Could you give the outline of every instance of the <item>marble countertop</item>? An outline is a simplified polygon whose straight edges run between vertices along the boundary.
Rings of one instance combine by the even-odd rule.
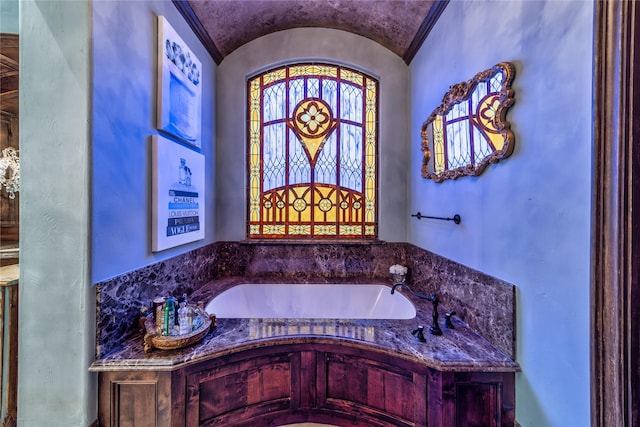
[[[172,370],[194,363],[246,350],[283,344],[337,344],[395,355],[441,371],[453,371],[512,372],[519,371],[519,365],[455,316],[451,317],[454,329],[445,328],[444,315],[448,310],[439,305],[441,336],[431,335],[428,331],[432,321],[432,303],[403,292],[414,304],[418,313],[415,318],[406,320],[295,319],[217,319],[217,328],[206,335],[200,342],[186,348],[175,350],[154,350],[148,354],[143,351],[143,334],[136,334],[130,337],[118,348],[92,363],[90,370],[95,372],[121,370]],[[228,278],[211,282],[191,296],[190,301],[208,301],[217,294],[239,283],[247,282],[247,278]],[[419,325],[424,326],[426,342],[421,342],[411,333]],[[389,285],[388,282],[366,280],[366,283],[381,283]],[[273,280],[257,279],[250,282],[273,282]],[[358,283],[351,279],[349,283]]]

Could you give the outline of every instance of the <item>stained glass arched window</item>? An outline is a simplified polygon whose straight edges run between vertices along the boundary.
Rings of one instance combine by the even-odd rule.
[[[377,238],[377,150],[378,128],[378,80],[361,72],[343,66],[328,64],[306,63],[282,66],[250,78],[248,82],[248,195],[248,237],[264,239]]]

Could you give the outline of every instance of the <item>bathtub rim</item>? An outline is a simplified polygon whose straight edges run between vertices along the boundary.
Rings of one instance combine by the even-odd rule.
[[[368,317],[360,316],[356,317],[350,316],[324,316],[320,317],[316,316],[279,316],[275,315],[261,316],[250,315],[230,316],[226,315],[220,316],[213,310],[208,310],[214,301],[235,289],[253,286],[258,286],[260,287],[269,286],[308,287],[340,287],[344,288],[367,287],[375,288],[377,292],[384,291],[388,291],[390,295],[392,287],[385,283],[375,282],[371,280],[360,283],[352,282],[330,283],[299,283],[283,281],[276,281],[272,280],[267,282],[261,281],[245,281],[232,284],[204,302],[205,311],[210,314],[214,314],[221,319],[275,319],[298,320],[412,320],[418,318],[418,308],[411,298],[401,292],[397,292],[394,298],[398,297],[399,303],[409,307],[410,313],[409,317],[405,316],[401,317]]]

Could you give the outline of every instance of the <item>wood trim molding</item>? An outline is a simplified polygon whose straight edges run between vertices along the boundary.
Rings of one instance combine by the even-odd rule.
[[[172,0],[174,5],[183,17],[187,23],[201,42],[216,64],[216,65],[220,65],[220,64],[224,58],[223,56],[197,17],[187,0]]]
[[[628,213],[630,217],[627,234],[629,252],[628,257],[629,263],[627,272],[630,285],[629,303],[631,328],[628,332],[630,337],[630,354],[632,358],[630,365],[630,385],[631,389],[630,406],[631,425],[636,426],[640,425],[640,5],[633,1],[633,39],[630,46],[634,49],[633,56],[630,90],[631,90],[632,108],[630,112],[631,120],[631,138],[629,142],[630,162],[627,166],[630,180]]]
[[[602,427],[638,425],[639,360],[640,320],[638,315],[640,302],[640,231],[640,205],[636,194],[640,194],[640,153],[637,148],[634,153],[634,139],[640,140],[640,106],[638,81],[640,81],[640,52],[635,52],[633,47],[640,44],[640,6],[631,0],[594,2],[595,12],[594,45],[594,173],[593,180],[591,287],[591,389],[592,426]]]
[[[448,4],[450,0],[435,0],[427,15],[406,51],[403,57],[404,62],[409,65],[414,57],[417,53]]]

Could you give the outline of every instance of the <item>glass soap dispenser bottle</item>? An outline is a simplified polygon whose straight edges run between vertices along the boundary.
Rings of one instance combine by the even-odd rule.
[[[189,310],[187,306],[187,301],[180,302],[180,307],[178,310],[178,316],[179,334],[182,335],[191,332],[191,320],[189,314]]]

